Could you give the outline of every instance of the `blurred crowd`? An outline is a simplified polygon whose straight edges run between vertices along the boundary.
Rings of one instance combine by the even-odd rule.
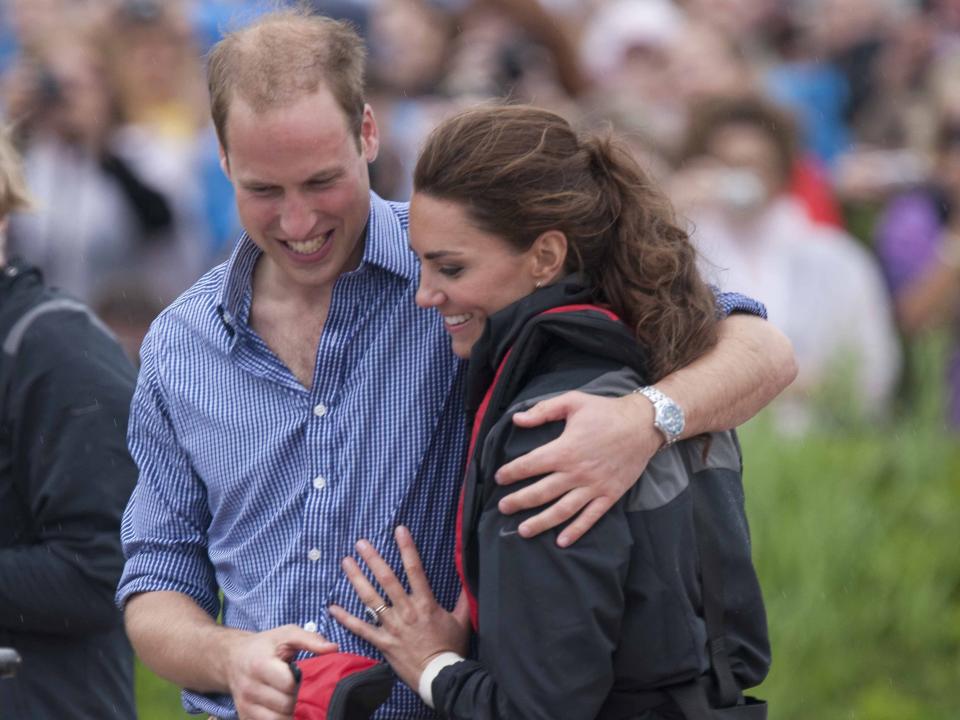
[[[312,0],[318,11],[353,21],[369,43],[369,97],[383,137],[372,179],[375,191],[389,199],[407,199],[417,150],[436,120],[470,103],[501,97],[546,106],[589,128],[609,127],[622,136],[654,180],[666,188],[702,254],[703,271],[716,285],[757,297],[795,345],[801,375],[773,410],[779,429],[793,434],[859,419],[880,422],[890,417],[901,386],[908,345],[931,328],[953,335],[945,387],[952,426],[960,429],[960,0]],[[222,175],[205,95],[204,54],[220,33],[277,4],[242,0],[4,0],[0,18],[0,105],[23,153],[35,209],[14,218],[8,235],[11,250],[42,267],[49,282],[92,304],[124,341],[132,357],[152,316],[229,251],[239,231],[229,184]]]

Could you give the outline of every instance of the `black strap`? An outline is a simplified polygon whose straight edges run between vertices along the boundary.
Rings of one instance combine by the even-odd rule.
[[[729,707],[712,707],[709,694],[714,684],[709,675],[704,675],[690,681],[662,687],[657,690],[628,692],[615,690],[610,693],[597,717],[601,720],[631,720],[648,711],[674,706],[682,713],[684,720],[766,720],[766,704],[749,698],[743,704],[735,704]]]
[[[708,499],[698,490],[695,478],[691,484],[693,496],[696,539],[701,565],[702,596],[709,651],[711,658],[711,670],[716,682],[718,707],[730,707],[742,702],[740,689],[733,675],[724,637],[724,603],[722,558],[718,550],[721,538],[714,524],[710,510],[706,505]]]

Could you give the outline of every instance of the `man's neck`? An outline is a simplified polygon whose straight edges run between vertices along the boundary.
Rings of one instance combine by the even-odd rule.
[[[278,269],[264,253],[256,262],[251,280],[254,302],[311,311],[326,307],[332,294],[332,285],[303,285],[292,282],[281,274]]]

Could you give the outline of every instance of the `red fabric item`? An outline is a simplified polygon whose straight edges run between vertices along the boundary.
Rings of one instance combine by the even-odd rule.
[[[331,653],[310,658],[296,663],[302,675],[294,713],[294,720],[326,720],[330,702],[337,685],[345,677],[368,669],[376,665],[376,660],[348,653]]]
[[[844,223],[841,211],[831,188],[824,169],[816,160],[808,156],[803,156],[795,164],[793,174],[790,180],[790,193],[800,199],[806,209],[809,216],[814,222],[842,228]]]
[[[462,537],[465,482],[461,489],[458,504],[455,529],[455,562],[462,588],[467,596],[469,606],[471,623],[475,633],[478,629],[478,602],[476,597],[472,594],[466,581],[463,560],[463,541]],[[467,458],[468,468],[473,456],[478,433],[488,408],[492,393],[498,382],[512,350],[505,352],[494,378],[487,390],[474,418],[472,428]],[[559,306],[540,313],[542,315],[589,310],[602,313],[610,319],[616,321],[621,320],[616,314],[609,310],[598,306],[586,304]]]

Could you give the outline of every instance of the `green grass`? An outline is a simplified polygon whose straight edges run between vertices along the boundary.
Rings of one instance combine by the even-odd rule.
[[[166,682],[138,663],[136,667],[136,694],[138,710],[140,720],[170,720],[182,718],[191,718],[195,719],[199,716],[187,714],[182,708],[180,701],[180,694],[178,688]]]
[[[943,347],[935,343],[914,357],[914,372],[920,380],[914,409],[891,428],[849,427],[788,442],[774,435],[761,416],[742,430],[747,496],[756,563],[765,594],[774,655],[770,677],[755,693],[771,702],[770,720],[818,719],[833,720],[945,720],[958,717],[960,701],[960,437],[943,429],[939,362]],[[182,718],[177,690],[141,669],[137,689],[142,720]]]

